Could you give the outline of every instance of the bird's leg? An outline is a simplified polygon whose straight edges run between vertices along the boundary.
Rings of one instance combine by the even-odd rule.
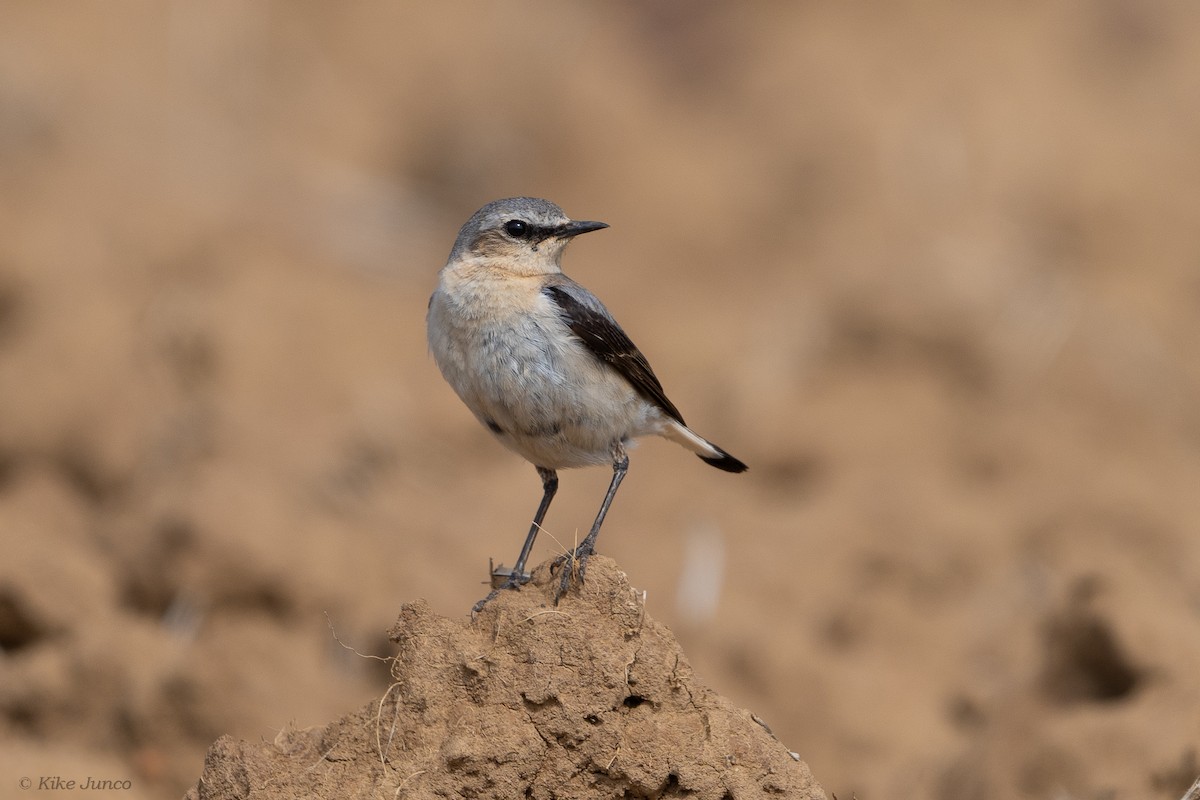
[[[580,586],[583,583],[588,559],[593,552],[598,534],[617,490],[628,469],[629,458],[622,444],[618,442],[612,447],[613,463],[613,475],[610,485],[591,529],[580,545],[571,552],[558,558],[556,562],[564,566],[556,599],[562,598],[569,587],[572,575],[577,573]]]
[[[542,527],[542,523],[558,487],[558,480],[557,473],[553,470],[537,466],[537,471],[543,482],[544,495],[540,503],[527,536],[514,567],[508,577],[510,582],[517,581],[522,584],[528,582],[531,577],[525,570],[526,564],[538,533]],[[500,570],[500,575],[493,574],[498,577],[504,573]]]
[[[545,516],[558,487],[558,479],[556,471],[541,467],[535,467],[542,480],[544,493],[516,563],[511,570],[504,569],[502,565],[492,571],[493,590],[473,607],[472,614],[477,613],[502,590],[516,588],[530,580],[531,576],[525,572],[525,566]]]

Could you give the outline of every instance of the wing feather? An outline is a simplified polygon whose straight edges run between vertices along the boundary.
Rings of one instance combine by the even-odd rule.
[[[600,301],[585,288],[563,275],[558,275],[543,288],[543,294],[555,303],[564,322],[592,354],[612,367],[633,386],[638,393],[657,406],[668,416],[681,424],[685,424],[679,411],[667,397],[661,383],[653,371],[645,357],[616,322]]]

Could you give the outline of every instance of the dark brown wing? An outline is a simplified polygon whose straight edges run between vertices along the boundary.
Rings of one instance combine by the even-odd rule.
[[[679,411],[666,396],[661,384],[644,356],[620,327],[599,300],[585,288],[563,276],[556,276],[556,281],[544,287],[543,293],[556,304],[564,321],[570,329],[595,356],[611,366],[634,387],[639,394],[659,407],[667,415],[681,424],[685,424]]]

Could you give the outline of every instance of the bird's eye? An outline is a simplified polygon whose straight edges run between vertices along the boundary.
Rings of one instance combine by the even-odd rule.
[[[514,238],[520,239],[528,236],[530,231],[530,227],[526,222],[519,220],[511,220],[504,225],[505,231]]]

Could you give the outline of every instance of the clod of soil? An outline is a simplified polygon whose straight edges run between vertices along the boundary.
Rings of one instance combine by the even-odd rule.
[[[759,719],[702,685],[670,631],[647,614],[643,599],[609,558],[594,557],[582,590],[574,589],[556,606],[551,598],[557,581],[545,563],[521,591],[504,591],[473,620],[440,618],[422,600],[406,604],[388,635],[399,647],[391,669],[395,682],[380,699],[323,728],[284,731],[271,743],[248,743],[224,736],[209,749],[201,779],[188,793],[188,800],[219,798],[380,797],[419,798],[452,797],[559,800],[692,797],[701,800],[738,800],[768,796],[817,799],[826,797],[804,764],[777,740]]]

